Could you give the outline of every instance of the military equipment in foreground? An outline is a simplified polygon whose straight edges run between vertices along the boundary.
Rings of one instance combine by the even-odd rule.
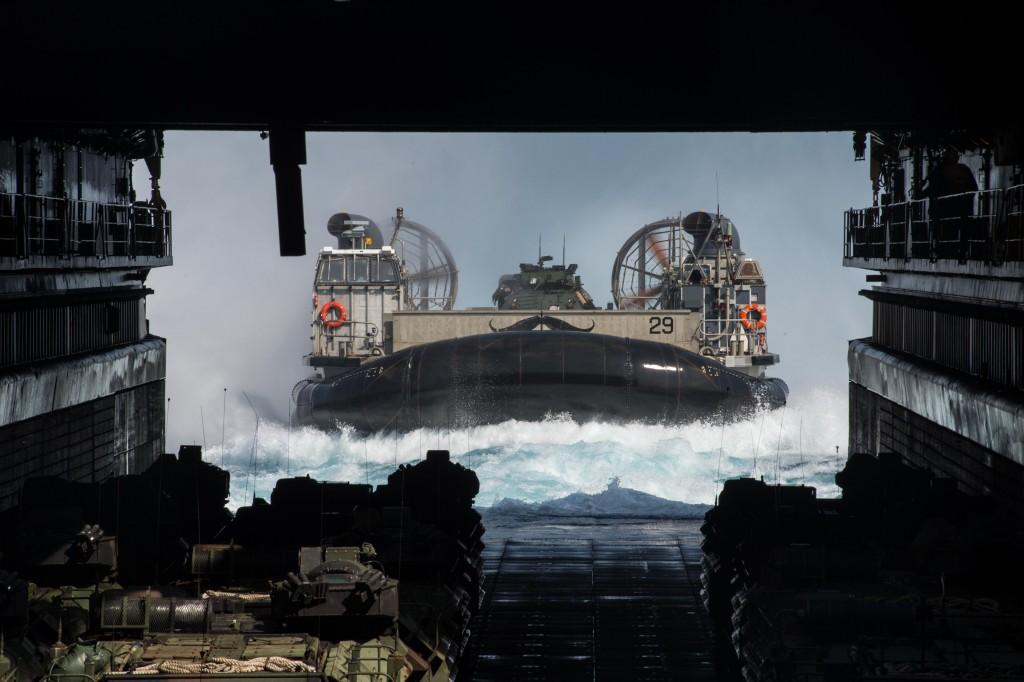
[[[969,679],[1008,680],[1024,677],[1024,607],[1018,569],[1024,559],[1024,523],[993,499],[959,489],[955,482],[900,462],[899,456],[854,454],[835,478],[842,490],[842,499],[817,499],[814,487],[769,485],[749,478],[727,481],[703,526],[702,597],[710,615],[724,679],[760,681]]]
[[[614,420],[667,423],[742,418],[758,408],[784,405],[789,390],[781,379],[765,378],[765,369],[779,360],[768,351],[764,277],[757,261],[742,254],[735,226],[725,217],[699,212],[646,225],[629,238],[616,259],[612,283],[618,310],[597,310],[574,265],[547,265],[551,257],[520,265],[520,273],[502,276],[492,298],[498,307],[453,311],[457,270],[448,250],[433,231],[407,220],[399,208],[387,246],[374,249],[383,239],[373,220],[345,212],[332,217],[327,228],[340,239],[339,248],[320,251],[313,302],[314,353],[307,360],[318,372],[292,390],[296,420],[329,429],[345,424],[366,431],[462,426],[511,420],[538,420],[552,414],[566,414],[579,421]],[[415,226],[416,264],[400,252],[408,226]]]
[[[113,478],[102,484],[71,483],[55,478],[30,480],[19,505],[0,517],[5,532],[0,540],[0,671],[2,682],[58,682],[67,678],[195,680],[225,675],[230,679],[441,682],[453,679],[468,636],[468,624],[481,602],[482,525],[471,504],[479,486],[475,473],[450,462],[446,451],[431,451],[424,462],[402,466],[380,487],[292,478],[278,481],[269,503],[259,498],[233,515],[225,509],[229,474],[201,461],[200,448],[183,447],[178,458],[166,454],[143,474]]]

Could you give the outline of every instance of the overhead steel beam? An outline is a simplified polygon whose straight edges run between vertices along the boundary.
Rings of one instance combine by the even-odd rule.
[[[269,136],[270,159],[275,175],[280,252],[280,256],[302,256],[306,254],[301,173],[300,166],[306,164],[305,131],[300,127],[278,125],[270,127]]]

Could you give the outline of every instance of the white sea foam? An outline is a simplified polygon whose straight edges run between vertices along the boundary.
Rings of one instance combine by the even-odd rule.
[[[531,502],[545,501],[576,492],[596,493],[604,489],[611,478],[618,477],[624,486],[667,499],[695,503],[712,503],[723,479],[744,475],[762,477],[768,482],[801,483],[818,486],[819,496],[837,493],[832,476],[846,458],[847,408],[845,394],[819,389],[792,395],[787,408],[756,413],[744,420],[730,424],[655,425],[596,423],[578,424],[557,415],[541,422],[508,421],[500,424],[452,430],[422,429],[403,434],[360,435],[345,427],[329,433],[309,427],[295,428],[264,421],[255,435],[254,418],[236,414],[222,449],[218,444],[206,450],[206,461],[223,465],[232,473],[231,506],[249,502],[254,495],[268,498],[275,481],[285,475],[309,475],[318,479],[381,484],[398,463],[418,461],[429,448],[449,449],[454,460],[476,470],[482,484],[478,502],[487,505],[506,497]]]

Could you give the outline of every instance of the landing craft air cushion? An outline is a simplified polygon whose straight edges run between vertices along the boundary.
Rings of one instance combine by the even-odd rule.
[[[741,418],[759,407],[783,406],[789,391],[784,382],[763,375],[779,356],[767,352],[765,286],[758,262],[743,255],[734,225],[724,217],[701,212],[648,224],[632,235],[616,257],[611,284],[618,309],[597,310],[574,265],[546,265],[551,257],[540,257],[538,264],[520,264],[520,274],[502,276],[493,297],[497,307],[454,311],[458,272],[452,255],[433,231],[406,219],[399,208],[386,244],[376,222],[359,215],[343,213],[332,216],[327,229],[339,239],[338,248],[325,247],[319,254],[313,300],[313,351],[306,360],[316,373],[293,389],[295,419],[329,429],[346,424],[362,431],[405,431],[421,427],[465,426],[564,415],[580,422],[599,420],[669,423]]]

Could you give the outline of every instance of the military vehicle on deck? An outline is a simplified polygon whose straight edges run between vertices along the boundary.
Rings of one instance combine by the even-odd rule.
[[[268,502],[258,497],[232,515],[226,508],[229,473],[202,461],[200,448],[183,446],[178,457],[163,455],[142,475],[119,476],[99,484],[73,483],[51,477],[28,481],[19,505],[0,516],[0,682],[60,682],[72,678],[102,681],[153,679],[180,681],[206,679],[357,682],[446,682],[454,678],[469,635],[468,625],[482,602],[482,524],[471,504],[480,487],[475,473],[449,461],[447,451],[430,451],[425,461],[400,467],[376,490],[368,485],[316,481],[306,476],[279,480]]]
[[[536,264],[528,263],[520,263],[520,273],[504,275],[500,278],[498,286],[491,299],[500,310],[564,310],[579,309],[592,310],[596,308],[591,296],[583,287],[580,275],[576,274],[577,264],[563,265],[544,265],[552,260],[552,256],[541,256]]]

